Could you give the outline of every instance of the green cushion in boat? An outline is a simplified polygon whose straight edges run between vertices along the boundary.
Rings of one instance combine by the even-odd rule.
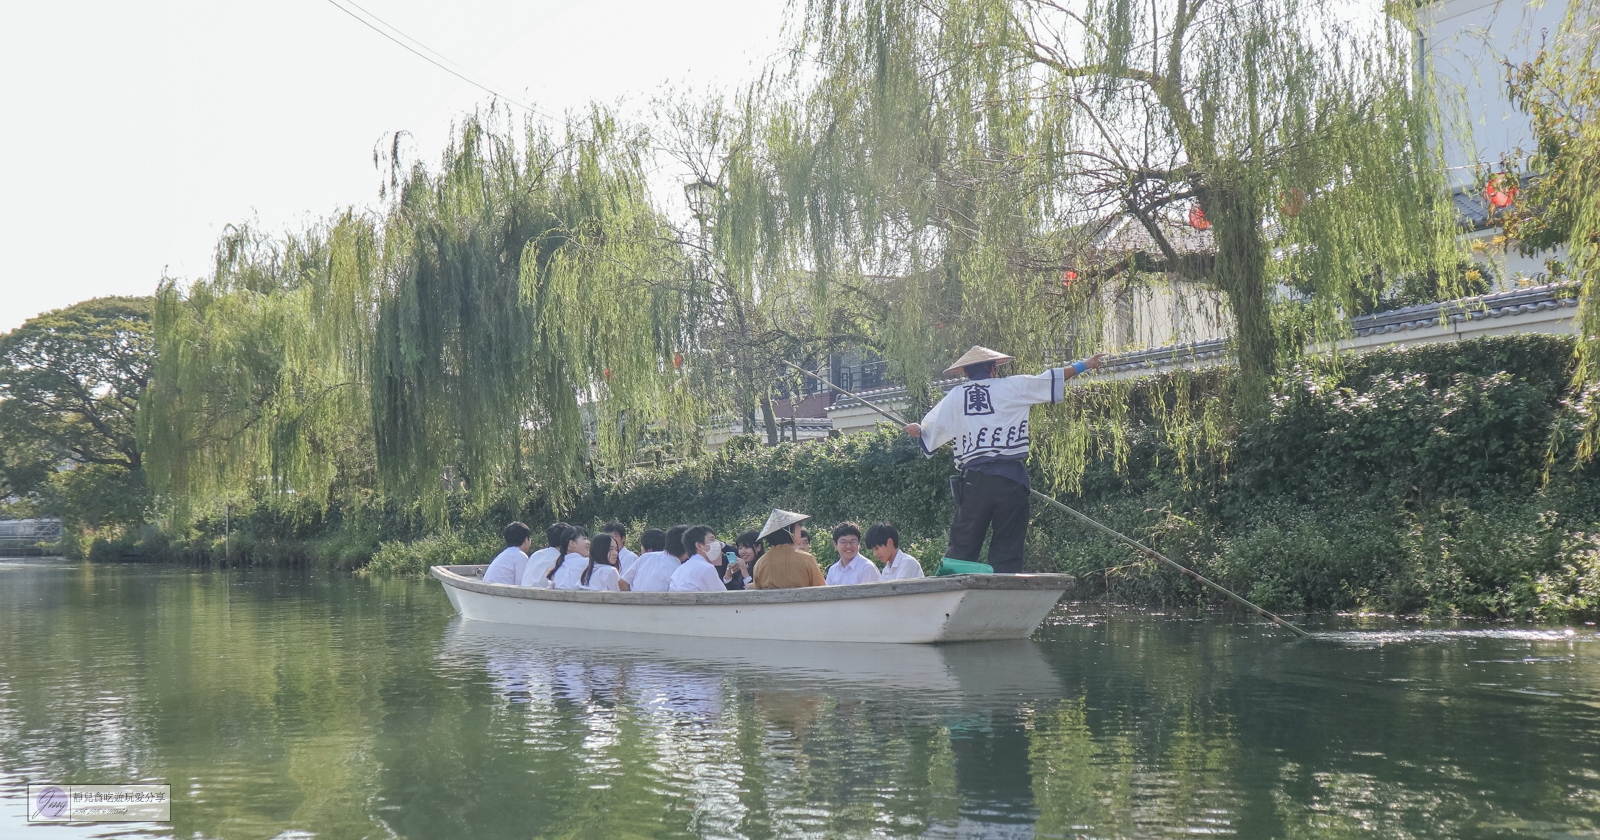
[[[957,560],[946,557],[941,559],[941,564],[935,576],[944,576],[962,574],[994,574],[993,568],[990,564],[969,561]]]

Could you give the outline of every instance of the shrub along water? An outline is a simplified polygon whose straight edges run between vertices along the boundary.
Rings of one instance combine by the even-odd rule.
[[[1138,387],[1114,446],[1099,447],[1078,488],[1059,488],[1062,500],[1277,611],[1367,610],[1529,618],[1563,618],[1600,612],[1600,481],[1594,468],[1576,466],[1572,450],[1585,408],[1564,401],[1574,348],[1565,337],[1526,335],[1388,351],[1304,365],[1280,375],[1269,416],[1196,447],[1169,428],[1172,401],[1228,393],[1230,371],[1152,378]],[[899,430],[884,428],[874,433],[771,447],[740,437],[714,454],[668,467],[595,478],[560,515],[583,525],[619,518],[635,528],[707,521],[727,536],[756,525],[774,505],[814,516],[814,549],[826,565],[834,556],[825,532],[838,520],[896,523],[910,551],[931,567],[941,556],[952,507],[945,479],[953,470],[946,451],[929,459]],[[234,518],[233,559],[245,562],[306,562],[352,567],[373,556],[369,571],[419,573],[432,563],[487,561],[501,523],[515,515],[540,526],[555,514],[541,496],[534,495],[481,514],[454,508],[449,533],[429,533],[416,514],[390,502],[354,512],[268,505]],[[1087,594],[1146,605],[1198,604],[1212,596],[1065,516],[1036,505],[1028,545],[1028,568],[1073,573]],[[207,521],[165,549],[196,557],[217,556],[220,523]],[[1050,476],[1036,463],[1035,485],[1048,490]]]

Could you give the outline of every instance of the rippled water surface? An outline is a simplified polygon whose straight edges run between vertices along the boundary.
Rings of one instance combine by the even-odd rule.
[[[869,837],[1426,837],[1600,837],[1600,652],[1593,627],[1547,628],[1330,620],[1308,641],[1236,620],[1105,611],[1095,605],[1063,605],[1032,641],[944,646],[815,645],[544,631],[459,621],[434,582],[366,581],[342,576],[79,565],[57,561],[0,562],[0,837],[170,836],[187,838]],[[27,826],[23,788],[28,781],[87,784],[145,782],[173,785],[172,824]]]

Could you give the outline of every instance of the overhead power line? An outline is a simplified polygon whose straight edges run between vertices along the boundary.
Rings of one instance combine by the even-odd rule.
[[[423,44],[351,0],[343,0],[362,13],[358,14],[337,0],[326,1],[370,29],[436,67],[481,90],[532,113],[554,120],[553,116],[533,106],[498,91],[465,75],[459,64]]]

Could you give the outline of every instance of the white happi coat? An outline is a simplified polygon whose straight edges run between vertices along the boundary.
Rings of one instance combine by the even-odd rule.
[[[1029,413],[1032,405],[1063,400],[1066,378],[1063,369],[1056,368],[1036,375],[1019,375],[966,382],[953,388],[922,420],[919,440],[926,458],[946,442],[954,442],[956,467],[965,469],[970,462],[982,459],[1025,461],[1030,450]]]

